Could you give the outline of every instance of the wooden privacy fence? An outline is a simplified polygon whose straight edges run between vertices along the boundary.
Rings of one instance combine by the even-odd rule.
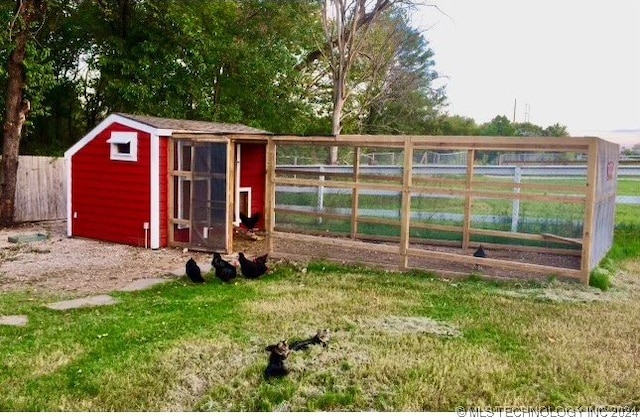
[[[66,201],[65,158],[34,156],[20,156],[17,177],[17,186],[15,200],[15,210],[14,221],[18,223],[23,222],[65,219],[66,215]]]
[[[359,249],[362,261],[374,259],[381,253],[394,255],[400,268],[420,268],[454,272],[475,271],[488,275],[526,276],[527,274],[568,277],[588,283],[589,275],[612,245],[618,151],[618,145],[594,138],[431,137],[427,136],[345,136],[332,137],[295,137],[273,136],[268,142],[266,223],[269,251],[278,253],[278,240],[285,239],[336,247],[336,251]],[[515,181],[488,174],[484,167],[497,164],[505,153],[512,155],[520,153],[562,153],[565,159],[586,162],[586,168],[565,179],[515,176]],[[431,169],[425,157],[427,152],[466,153],[466,165],[456,172],[440,173]],[[363,154],[388,152],[402,156],[401,168],[391,172],[365,169]],[[340,154],[352,159],[351,165],[317,166],[329,146],[338,146]],[[277,166],[278,154],[304,156],[311,166],[290,168]],[[490,256],[482,259],[472,256],[473,250],[481,244],[490,250]]]

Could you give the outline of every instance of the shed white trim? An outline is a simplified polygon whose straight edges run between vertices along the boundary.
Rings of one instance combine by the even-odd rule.
[[[152,134],[150,142],[150,249],[158,249],[160,246],[160,140],[158,135]]]
[[[154,135],[157,139],[161,136],[172,136],[174,130],[168,129],[160,129],[148,125],[122,116],[117,114],[111,114],[95,127],[86,135],[64,153],[66,161],[67,173],[67,188],[66,192],[67,208],[67,234],[70,238],[73,234],[72,189],[72,157],[97,136],[111,125],[117,123],[130,128],[150,134],[153,139]],[[152,242],[152,247],[159,248],[159,218],[156,222],[157,227],[155,231],[156,241],[155,247],[153,239],[154,233],[153,227],[151,230]],[[157,151],[158,156],[157,161],[159,161],[159,148]],[[159,182],[156,189],[159,194]],[[160,169],[156,165],[156,173]],[[155,201],[159,203],[159,195]],[[151,204],[153,207],[153,198]],[[152,190],[153,188],[153,180],[152,182]]]
[[[110,159],[113,160],[137,162],[138,148],[138,132],[117,132],[115,131],[111,133],[111,137],[106,142],[110,144]]]
[[[117,123],[152,135],[163,136],[172,136],[174,130],[168,129],[159,129],[137,121],[116,114],[112,114],[102,121],[80,140],[66,151],[64,155],[67,159],[71,158],[77,152],[113,123]]]
[[[67,232],[67,237],[72,237],[72,216],[71,195],[72,183],[71,158],[67,158],[65,166],[66,186],[66,200],[67,222],[66,226]]]

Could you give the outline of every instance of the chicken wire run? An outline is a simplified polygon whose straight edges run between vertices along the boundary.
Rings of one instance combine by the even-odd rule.
[[[588,283],[589,274],[612,246],[618,146],[597,138],[539,138],[356,136],[329,137],[273,137],[268,140],[267,161],[268,214],[266,222],[269,251],[286,256],[300,255],[329,259],[356,247],[360,252],[351,261],[369,263],[395,263],[400,269],[415,268],[465,274],[476,272],[486,275],[529,278],[549,276],[568,277]],[[339,146],[339,165],[326,165],[329,146]],[[477,259],[471,254],[481,244],[490,252],[489,258]],[[370,155],[393,156],[393,163],[381,164]],[[540,161],[564,161],[564,165],[536,165]],[[442,155],[454,163],[441,164],[435,155]],[[504,165],[506,159],[520,162]]]

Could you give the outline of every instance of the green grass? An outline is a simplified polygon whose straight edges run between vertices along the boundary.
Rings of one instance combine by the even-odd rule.
[[[640,180],[636,178],[618,178],[617,185],[617,194],[627,196],[640,196]]]
[[[356,267],[349,268],[320,262],[309,265],[305,273],[290,265],[277,265],[274,273],[258,281],[241,280],[234,286],[215,282],[197,287],[183,279],[138,293],[113,293],[121,302],[112,306],[63,312],[51,311],[41,306],[52,300],[25,293],[1,294],[0,314],[28,314],[30,323],[24,328],[0,326],[0,410],[51,411],[122,410],[282,411],[293,410],[452,410],[457,406],[518,406],[637,405],[640,379],[634,347],[640,327],[640,309],[633,307],[637,299],[611,297],[597,302],[562,302],[538,295],[552,293],[592,294],[589,288],[563,284],[485,282],[476,278],[451,283],[420,272],[401,274]],[[261,376],[268,359],[263,347],[287,337],[298,338],[310,336],[319,328],[330,328],[333,336],[328,348],[293,353],[288,360],[292,374],[282,380],[266,381]],[[418,324],[439,323],[460,331],[460,336],[442,335]]]
[[[562,282],[486,282],[476,275],[454,283],[422,272],[396,273],[317,262],[303,271],[289,264],[274,266],[274,273],[258,281],[239,280],[236,285],[224,285],[216,281],[201,287],[182,279],[139,293],[112,293],[120,301],[117,305],[63,312],[48,310],[43,305],[64,297],[18,292],[0,294],[0,315],[26,314],[30,320],[26,327],[0,326],[0,411],[171,411],[186,410],[213,411],[452,410],[457,406],[566,407],[598,405],[640,407],[640,369],[637,365],[637,336],[640,332],[640,309],[638,303],[640,268],[640,224],[637,216],[616,225],[614,245],[594,275],[592,285],[610,289],[606,292]],[[268,361],[264,346],[285,338],[303,338],[311,335],[319,328],[330,328],[333,336],[328,348],[293,353],[288,360],[291,374],[282,380],[265,381],[261,375]],[[458,337],[434,331],[433,323],[457,330]],[[614,278],[622,270],[627,285]]]

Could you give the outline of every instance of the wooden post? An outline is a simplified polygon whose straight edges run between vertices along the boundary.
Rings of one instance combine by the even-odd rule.
[[[585,206],[585,215],[583,227],[583,240],[581,262],[581,282],[586,285],[589,285],[591,259],[593,242],[592,241],[592,232],[594,225],[594,206],[596,202],[596,198],[598,157],[598,143],[595,139],[591,138],[588,148],[587,183],[587,188]]]
[[[353,173],[353,181],[354,185],[352,189],[352,201],[351,224],[351,238],[355,239],[357,234],[358,224],[359,191],[358,188],[359,181],[360,165],[359,161],[361,156],[361,148],[358,146],[354,148]]]
[[[411,137],[405,138],[404,151],[403,182],[402,192],[401,215],[400,251],[401,259],[401,264],[400,266],[403,270],[408,268],[408,250],[410,231],[411,209],[411,197],[412,175],[413,147],[413,142]]]
[[[467,250],[469,246],[470,238],[471,217],[472,215],[471,211],[472,205],[472,187],[475,150],[470,148],[467,152],[467,176],[466,187],[465,202],[463,224],[463,234],[462,249]]]
[[[226,252],[229,253],[233,252],[233,248],[234,228],[233,224],[235,215],[236,176],[241,174],[236,169],[236,143],[232,140],[227,140],[227,197],[227,207],[226,236]]]
[[[520,199],[517,197],[520,193],[520,187],[514,187],[514,192],[515,196],[512,202],[512,211],[511,232],[516,233],[518,229],[519,217],[519,213]],[[519,184],[521,183],[522,171],[521,166],[515,166],[514,171],[514,183]]]
[[[325,176],[323,175],[319,175],[319,184],[317,188],[317,210],[318,212],[322,212],[324,208],[324,185],[320,185],[325,181]],[[323,220],[323,219],[320,215],[317,219],[317,224],[322,224]],[[324,171],[324,166],[321,165],[319,168],[319,171],[322,172]]]
[[[167,193],[168,191],[167,200],[167,217],[168,243],[172,245],[175,240],[174,225],[172,220],[175,216],[174,200],[176,191],[174,181],[175,176],[171,174],[174,169],[175,159],[176,140],[172,138],[169,138],[168,143],[168,153],[167,174],[168,178],[167,183]]]
[[[194,209],[195,181],[194,174],[195,170],[196,152],[196,142],[191,139],[189,148],[190,156],[190,165],[188,171],[189,185],[190,189],[189,196],[189,212],[188,217],[189,241],[187,246],[191,248],[195,233],[194,228]],[[182,198],[184,194],[183,194],[178,197]],[[182,167],[183,171],[186,167]]]
[[[276,145],[274,139],[268,139],[266,154],[266,174],[265,195],[266,199],[265,204],[265,227],[267,243],[267,251],[269,254],[273,253],[274,245],[273,238],[274,240],[275,214],[275,181],[276,159]]]

